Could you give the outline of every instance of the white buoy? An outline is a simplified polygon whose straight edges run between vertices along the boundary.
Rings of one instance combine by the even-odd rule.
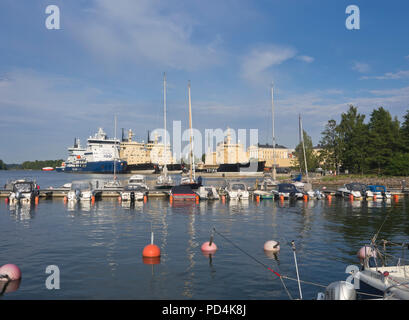
[[[270,241],[265,242],[264,246],[264,250],[269,252],[278,253],[280,251],[280,247],[279,242],[272,240],[268,240]]]

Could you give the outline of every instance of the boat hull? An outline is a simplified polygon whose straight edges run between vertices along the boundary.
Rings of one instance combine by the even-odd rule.
[[[56,170],[58,172],[83,173],[108,173],[112,174],[114,170],[114,163],[115,165],[116,173],[125,173],[127,166],[125,161],[101,161],[97,162],[90,162],[82,163],[77,165],[75,164],[69,164],[64,167],[57,167]]]
[[[259,172],[264,172],[265,165],[265,161],[259,161],[254,163],[249,162],[244,164],[240,163],[230,164],[220,164],[218,170],[217,168],[217,172],[251,172],[253,168],[258,170],[253,170]]]

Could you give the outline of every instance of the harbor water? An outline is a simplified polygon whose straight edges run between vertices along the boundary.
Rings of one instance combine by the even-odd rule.
[[[254,201],[201,201],[197,203],[169,203],[168,199],[152,198],[145,202],[137,202],[133,208],[118,202],[116,198],[98,200],[94,203],[64,204],[62,198],[40,199],[40,204],[13,209],[2,199],[0,206],[0,264],[13,263],[19,266],[22,272],[22,279],[18,290],[2,295],[0,299],[206,299],[269,300],[299,298],[297,281],[283,279],[290,296],[286,292],[279,278],[260,263],[290,278],[296,278],[293,252],[288,242],[295,241],[300,279],[310,282],[301,284],[304,299],[314,299],[330,282],[347,279],[346,266],[359,264],[355,253],[376,234],[387,214],[388,218],[377,238],[398,242],[407,242],[409,231],[409,199],[402,197],[396,202],[350,201],[333,197],[331,202],[325,200],[282,202],[270,200]],[[0,185],[4,185],[8,179],[27,177],[35,178],[41,188],[57,187],[74,180],[109,179],[108,175],[77,174],[30,171],[0,171]],[[145,264],[142,258],[142,250],[151,240],[151,228],[154,233],[154,243],[161,248],[160,264]],[[60,272],[59,289],[47,289],[46,282],[49,275],[46,270],[49,265],[57,266]],[[203,255],[200,249],[202,244],[208,240],[214,227],[217,232],[213,236],[219,250],[210,258]],[[266,256],[262,246],[268,240],[280,241],[281,250],[277,257]],[[221,184],[222,180],[205,179],[204,184]],[[400,255],[403,248],[391,248],[389,253]],[[254,184],[255,179],[247,178],[248,185]],[[126,180],[130,175],[120,175],[119,179]],[[258,259],[259,263],[244,253]]]

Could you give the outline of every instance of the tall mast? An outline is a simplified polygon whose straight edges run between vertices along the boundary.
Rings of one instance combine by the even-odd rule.
[[[165,159],[164,170],[165,178],[167,175],[167,136],[166,117],[166,73],[164,73],[164,131],[165,129],[164,138],[164,147]]]
[[[116,180],[116,163],[117,149],[116,138],[117,122],[117,118],[115,114],[114,117],[114,180]]]
[[[273,152],[273,179],[275,182],[276,178],[276,154],[275,147],[276,143],[275,138],[275,128],[274,109],[274,85],[272,82],[271,90],[272,108],[272,134]]]
[[[189,111],[189,119],[190,137],[190,181],[194,181],[192,179],[192,174],[193,160],[192,162],[193,155],[192,136],[192,125],[191,106],[191,91],[190,93],[191,87],[190,81],[189,79],[188,86],[188,93]]]
[[[300,134],[300,138],[302,143],[304,159],[305,167],[306,177],[308,183],[309,181],[308,173],[307,162],[305,148],[303,134],[303,130],[302,125],[301,116],[299,113],[299,122]]]

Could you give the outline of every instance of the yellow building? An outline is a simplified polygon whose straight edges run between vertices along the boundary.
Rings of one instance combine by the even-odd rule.
[[[269,168],[273,167],[274,161],[274,154],[273,150],[275,150],[275,163],[277,167],[282,167],[287,168],[291,167],[295,157],[293,156],[294,149],[290,149],[286,147],[277,145],[274,149],[272,145],[266,144],[267,145],[256,144],[258,145],[253,145],[248,148],[249,159],[255,159],[259,161],[265,161],[265,167]]]
[[[128,165],[141,164],[152,163],[161,165],[165,165],[165,160],[167,164],[174,164],[173,158],[171,152],[170,145],[167,146],[167,152],[166,157],[164,152],[165,148],[163,143],[159,143],[156,135],[153,141],[149,141],[148,143],[132,141],[133,134],[131,128],[128,132],[128,137],[127,141],[122,141],[120,145],[120,159],[127,161]]]
[[[205,158],[205,164],[207,165],[244,163],[249,161],[248,155],[244,148],[242,144],[238,143],[233,143],[231,138],[230,129],[228,128],[226,137],[223,142],[218,143],[216,147],[216,152],[207,151]]]

